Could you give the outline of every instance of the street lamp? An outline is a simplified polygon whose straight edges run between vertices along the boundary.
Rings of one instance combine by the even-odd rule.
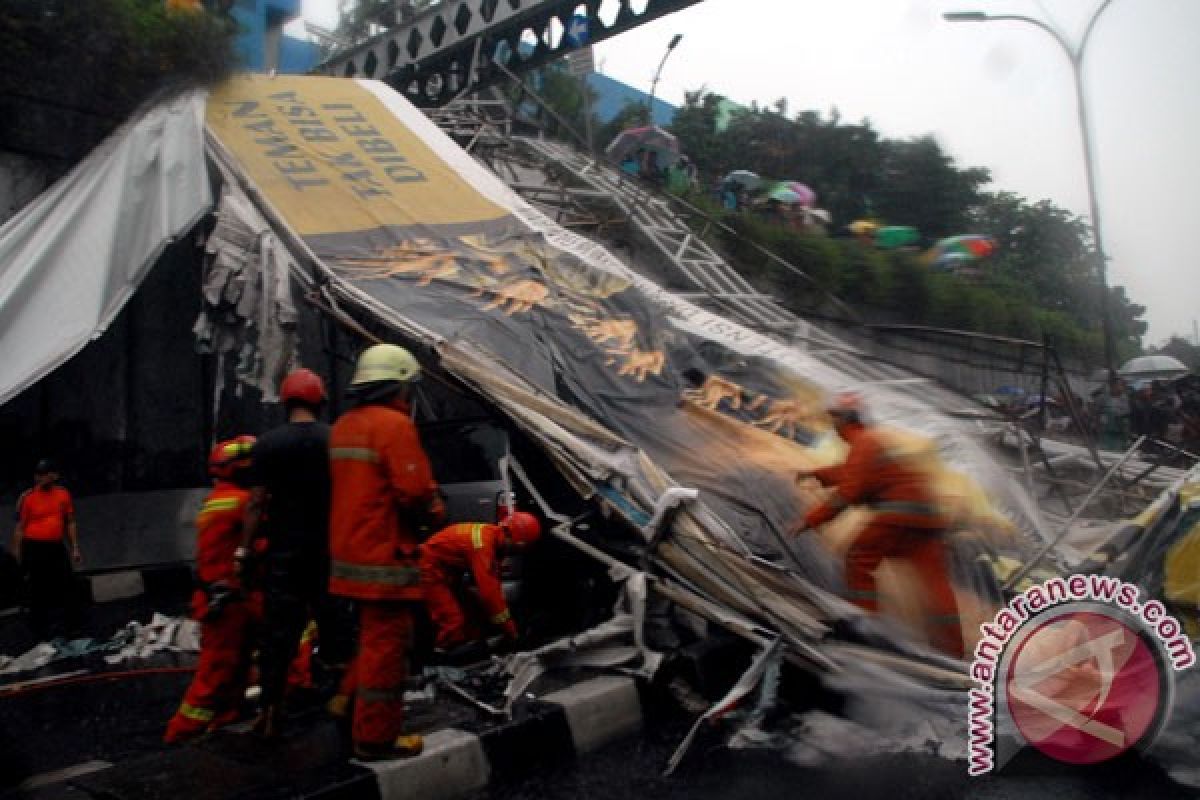
[[[1095,253],[1100,290],[1100,310],[1104,343],[1105,364],[1111,380],[1115,375],[1115,355],[1112,325],[1109,310],[1110,301],[1106,275],[1107,261],[1104,251],[1100,211],[1096,195],[1094,162],[1089,118],[1083,84],[1082,69],[1085,50],[1098,19],[1114,0],[1104,0],[1091,16],[1078,47],[1074,47],[1056,30],[1038,19],[1016,14],[992,14],[976,11],[945,12],[942,17],[949,22],[1015,21],[1028,23],[1049,34],[1065,53],[1072,68],[1079,126],[1082,140],[1090,212],[1095,241]]]
[[[648,118],[648,124],[654,124],[654,102],[656,93],[656,89],[666,62],[670,55],[683,38],[683,34],[675,34],[670,41],[654,76],[647,106]]]

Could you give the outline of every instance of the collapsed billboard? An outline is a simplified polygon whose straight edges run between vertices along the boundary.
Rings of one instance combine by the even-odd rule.
[[[698,488],[699,498],[657,553],[687,579],[702,583],[720,551],[749,565],[783,561],[800,580],[787,590],[805,598],[805,627],[811,635],[821,627],[815,620],[846,607],[836,599],[840,582],[836,551],[862,524],[866,511],[843,514],[822,535],[788,543],[784,532],[816,498],[814,490],[796,481],[797,471],[838,461],[844,445],[830,431],[822,410],[827,392],[854,387],[867,393],[875,419],[905,429],[896,440],[924,465],[965,529],[988,544],[1024,551],[1036,517],[1025,497],[955,421],[932,410],[918,387],[863,381],[799,347],[755,333],[681,300],[639,275],[598,245],[557,226],[472,159],[404,99],[382,83],[317,77],[244,77],[220,86],[209,98],[206,123],[222,161],[254,187],[267,214],[289,231],[327,290],[437,354],[442,367],[471,384],[546,447],[582,494],[605,496],[635,523],[645,523],[667,486]],[[987,614],[981,593],[963,585],[965,605]],[[963,630],[973,631],[976,614],[966,613]]]

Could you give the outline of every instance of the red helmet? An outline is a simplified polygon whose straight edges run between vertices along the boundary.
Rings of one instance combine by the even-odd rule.
[[[502,520],[499,525],[507,531],[513,543],[517,545],[524,545],[531,544],[539,538],[541,533],[541,526],[536,516],[527,512],[516,511]]]
[[[835,420],[860,421],[862,417],[864,406],[863,399],[860,393],[853,391],[843,391],[836,394],[827,411]]]
[[[222,479],[231,479],[239,471],[250,466],[250,455],[256,440],[255,436],[243,435],[219,443],[214,447],[209,456],[208,467],[211,476]]]
[[[314,407],[319,406],[327,398],[323,381],[312,369],[300,368],[289,373],[281,384],[280,391],[281,401],[285,404],[295,402]]]

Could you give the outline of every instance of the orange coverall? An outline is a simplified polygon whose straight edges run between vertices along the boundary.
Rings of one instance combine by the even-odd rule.
[[[436,647],[450,649],[478,637],[478,631],[469,623],[457,593],[462,575],[469,570],[474,579],[482,606],[491,623],[500,627],[510,639],[518,637],[516,625],[507,606],[499,573],[501,560],[497,552],[505,534],[498,526],[478,523],[461,523],[445,527],[421,545],[419,564],[427,608],[436,629]]]
[[[417,560],[417,542],[408,515],[444,513],[429,463],[411,419],[399,409],[382,405],[366,405],[345,412],[332,428],[330,438],[332,488],[330,532],[331,573],[330,593],[358,600],[360,619],[358,652],[343,681],[340,693],[355,697],[352,737],[357,744],[388,746],[403,732],[403,696],[413,624],[412,604],[422,599]]]
[[[851,601],[865,610],[878,611],[878,602],[875,572],[884,558],[904,558],[915,568],[927,592],[926,607],[927,625],[935,647],[960,658],[963,650],[957,603],[948,579],[943,536],[948,523],[929,488],[927,477],[900,459],[892,459],[881,434],[858,423],[849,423],[838,431],[850,447],[845,463],[813,471],[813,475],[821,484],[835,488],[827,499],[807,512],[804,525],[810,529],[829,521],[847,507],[860,504],[874,512],[867,526],[856,537],[846,554],[846,580]]]
[[[163,741],[170,743],[191,738],[236,720],[247,682],[250,665],[251,634],[262,612],[257,598],[240,597],[232,600],[214,616],[208,618],[209,595],[204,588],[197,588],[192,597],[192,615],[201,622],[201,650],[195,674],[180,706],[168,725]],[[250,492],[231,483],[219,481],[202,505],[196,521],[197,532],[196,573],[201,586],[208,586],[220,580],[229,583],[231,588],[238,586],[234,570],[234,552],[241,542],[243,517]]]

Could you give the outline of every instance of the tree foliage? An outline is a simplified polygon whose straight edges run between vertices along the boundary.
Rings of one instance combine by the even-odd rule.
[[[786,102],[737,110],[724,126],[720,123],[726,99],[702,89],[688,93],[670,128],[701,171],[701,187],[713,185],[732,170],[747,169],[769,178],[798,180],[813,188],[836,222],[832,237],[810,235],[773,225],[749,212],[725,215],[732,233],[710,233],[742,273],[798,310],[812,307],[821,292],[778,265],[765,261],[755,245],[765,246],[808,274],[820,288],[859,308],[865,316],[977,331],[1039,341],[1047,339],[1063,353],[1096,365],[1103,361],[1099,285],[1091,230],[1083,220],[1046,200],[1032,203],[1009,191],[985,191],[992,177],[984,168],[960,168],[931,135],[893,141],[880,135],[867,120],[846,124],[835,109],[826,114],[808,110],[789,117]],[[919,229],[924,247],[950,235],[973,233],[991,236],[999,246],[975,276],[937,272],[918,252],[884,251],[842,234],[846,223],[861,218]],[[1120,286],[1109,289],[1109,304],[1119,358],[1139,352],[1146,308],[1132,302]],[[577,120],[582,111],[577,84],[547,79],[546,98],[567,119]],[[632,102],[599,131],[600,146],[622,130],[645,122],[645,107]],[[689,199],[716,214],[725,214],[702,188]]]
[[[1152,352],[1171,356],[1176,358],[1188,366],[1193,373],[1200,373],[1200,345],[1192,343],[1180,336],[1176,335],[1172,337],[1160,347],[1152,348]]]
[[[236,31],[232,21],[217,12],[169,10],[163,0],[4,0],[0,21],[0,96],[85,113],[100,121],[99,134],[106,134],[153,94],[170,87],[214,83],[226,75],[234,63],[233,40]],[[95,142],[84,142],[84,150]]]

